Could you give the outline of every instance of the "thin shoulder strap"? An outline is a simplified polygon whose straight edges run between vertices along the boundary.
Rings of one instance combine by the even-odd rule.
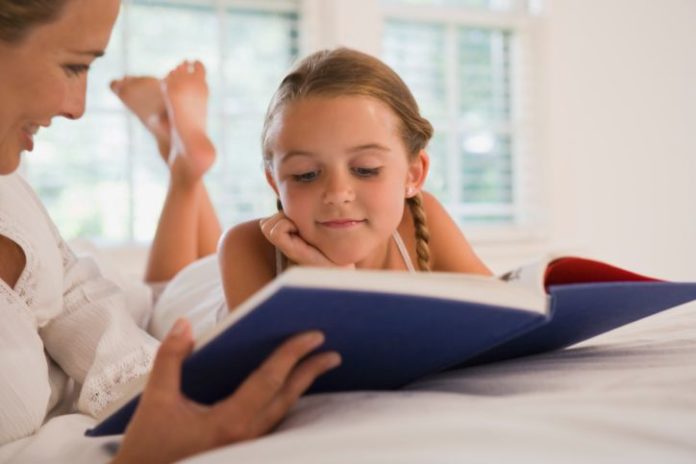
[[[395,242],[403,260],[409,272],[415,272],[416,270],[412,262],[411,258],[401,237],[397,230],[393,232],[392,236]]]
[[[284,270],[284,258],[282,254],[279,249],[275,246],[275,256],[276,272],[276,276],[280,275]]]

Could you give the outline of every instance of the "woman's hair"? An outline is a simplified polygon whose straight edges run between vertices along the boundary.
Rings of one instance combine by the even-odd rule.
[[[275,118],[290,103],[307,97],[367,96],[378,100],[387,105],[393,111],[400,121],[400,134],[410,160],[414,159],[427,144],[433,134],[433,128],[429,121],[420,115],[418,106],[409,89],[395,71],[378,59],[367,54],[346,48],[336,48],[317,52],[300,61],[283,80],[274,95],[267,110],[262,133],[262,144],[264,160],[268,163],[271,159],[271,127]],[[416,231],[418,265],[421,270],[429,270],[430,254],[428,244],[430,236],[422,203],[422,195],[419,193],[407,201],[413,217]]]
[[[0,41],[8,43],[17,43],[23,40],[33,28],[39,25],[48,23],[58,18],[68,0],[0,0]]]

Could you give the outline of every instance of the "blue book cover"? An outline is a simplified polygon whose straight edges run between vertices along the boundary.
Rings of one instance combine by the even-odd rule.
[[[184,364],[182,374],[182,392],[200,403],[211,404],[228,396],[282,341],[299,332],[318,329],[326,334],[326,343],[321,349],[338,351],[342,356],[342,365],[318,379],[308,393],[360,390],[381,390],[398,388],[423,376],[455,367],[499,360],[561,348],[671,307],[696,299],[696,284],[661,282],[594,261],[577,258],[553,261],[555,267],[542,263],[509,273],[502,279],[454,274],[293,268],[265,287],[230,314],[226,320],[196,343],[194,351]],[[137,404],[142,385],[135,386],[135,393],[114,405],[99,424],[87,432],[90,437],[123,433]]]

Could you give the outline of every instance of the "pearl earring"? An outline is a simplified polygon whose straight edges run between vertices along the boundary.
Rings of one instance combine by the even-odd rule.
[[[406,193],[406,196],[409,197],[409,198],[414,196],[415,194],[415,189],[413,186],[409,186]]]

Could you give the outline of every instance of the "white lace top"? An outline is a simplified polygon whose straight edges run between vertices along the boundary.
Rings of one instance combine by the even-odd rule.
[[[119,287],[102,277],[94,262],[89,258],[78,258],[63,241],[34,192],[17,173],[0,177],[0,233],[20,245],[26,257],[26,266],[13,289],[0,278],[0,445],[31,434],[64,403],[71,392],[77,394],[77,410],[93,415],[118,396],[121,388],[132,379],[148,372],[158,343],[137,326],[127,311],[123,294]]]

